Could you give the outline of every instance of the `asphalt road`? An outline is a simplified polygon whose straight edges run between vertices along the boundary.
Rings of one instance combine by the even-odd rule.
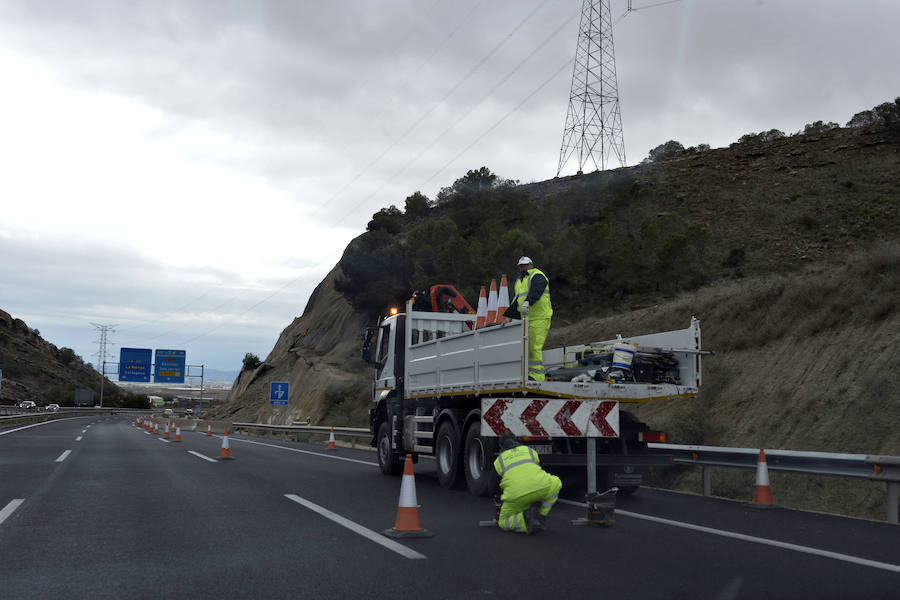
[[[548,530],[530,537],[477,526],[494,515],[490,500],[439,488],[432,461],[422,458],[415,470],[420,522],[434,537],[392,540],[379,534],[394,524],[401,479],[380,475],[373,452],[230,436],[233,461],[218,461],[222,438],[184,431],[181,443],[165,442],[134,427],[127,417],[67,419],[0,434],[0,598],[477,598],[787,598],[894,599],[900,595],[900,529],[889,524],[781,509],[760,511],[739,503],[646,489],[619,501],[614,527],[573,527],[568,521],[585,515],[584,507],[560,501],[550,515]],[[563,498],[583,498],[583,482],[574,474],[564,482]]]

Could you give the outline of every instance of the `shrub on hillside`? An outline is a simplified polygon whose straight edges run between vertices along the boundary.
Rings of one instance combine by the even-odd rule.
[[[244,355],[242,366],[242,370],[249,370],[257,368],[261,363],[259,357],[252,353],[248,352]]]
[[[644,164],[658,162],[675,158],[683,154],[685,150],[684,146],[679,142],[674,140],[670,140],[650,150],[648,157],[641,162]]]

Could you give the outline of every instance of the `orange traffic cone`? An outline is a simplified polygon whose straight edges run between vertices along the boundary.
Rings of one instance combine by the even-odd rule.
[[[228,432],[227,428],[224,432],[220,454],[219,459],[231,459],[230,447],[228,439]]]
[[[175,435],[174,442],[179,442],[183,441],[181,439],[180,426],[176,426],[176,430]]]
[[[159,424],[157,421],[154,426],[154,428],[153,433],[157,435],[159,434]]]
[[[397,514],[393,528],[382,532],[385,536],[394,537],[431,537],[433,533],[421,527],[418,515],[418,505],[416,495],[412,458],[410,454],[406,454]]]
[[[330,431],[330,432],[327,450],[336,450],[335,437],[334,432],[334,428],[332,427]]]
[[[211,424],[208,424],[208,428],[206,434],[206,436],[211,436],[212,434],[211,428]]]
[[[164,439],[169,439],[170,437],[169,428],[168,423],[166,423],[164,433]]]
[[[501,322],[505,319],[504,314],[509,306],[509,295],[508,288],[507,277],[504,273],[501,278],[500,288],[498,294],[498,305],[496,322]]]
[[[766,458],[764,449],[760,449],[757,466],[757,473],[755,493],[752,506],[759,508],[769,508],[776,507],[772,496]]]
[[[498,313],[498,293],[495,279],[492,279],[490,283],[490,287],[487,306],[487,315],[485,325],[491,325],[497,321]]]
[[[475,328],[477,329],[485,326],[487,315],[487,304],[485,286],[481,286],[480,294],[477,306],[476,319],[476,323]]]

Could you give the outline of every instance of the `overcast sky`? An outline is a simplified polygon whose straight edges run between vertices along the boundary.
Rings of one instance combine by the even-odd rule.
[[[501,176],[529,183],[555,176],[569,94],[582,0],[488,0],[250,1],[0,0],[0,307],[41,331],[42,337],[95,363],[98,335],[90,323],[117,324],[107,360],[117,361],[119,347],[185,349],[188,363],[236,371],[246,351],[266,357],[284,326],[301,314],[311,292],[375,212],[419,190],[431,197],[467,170],[485,165]],[[654,146],[669,140],[725,146],[747,132],[777,128],[790,133],[819,118],[844,124],[854,113],[899,96],[900,2],[893,0],[686,0],[626,13],[627,0],[612,0],[619,92],[628,165],[639,163]],[[636,10],[658,2],[633,0]]]

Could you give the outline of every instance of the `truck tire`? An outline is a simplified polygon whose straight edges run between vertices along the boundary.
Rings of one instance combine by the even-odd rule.
[[[387,422],[382,422],[379,426],[376,445],[379,466],[383,474],[388,475],[397,475],[402,474],[403,464],[400,458],[400,454],[393,451],[391,445],[390,432],[389,427]]]
[[[476,496],[486,496],[488,492],[488,481],[493,462],[496,445],[496,438],[480,437],[480,422],[476,421],[470,425],[466,432],[464,444],[463,465],[466,483],[470,493]]]
[[[442,487],[446,489],[452,489],[459,484],[459,472],[461,467],[459,441],[454,427],[449,421],[445,421],[439,428],[435,444],[435,455],[438,479]]]

